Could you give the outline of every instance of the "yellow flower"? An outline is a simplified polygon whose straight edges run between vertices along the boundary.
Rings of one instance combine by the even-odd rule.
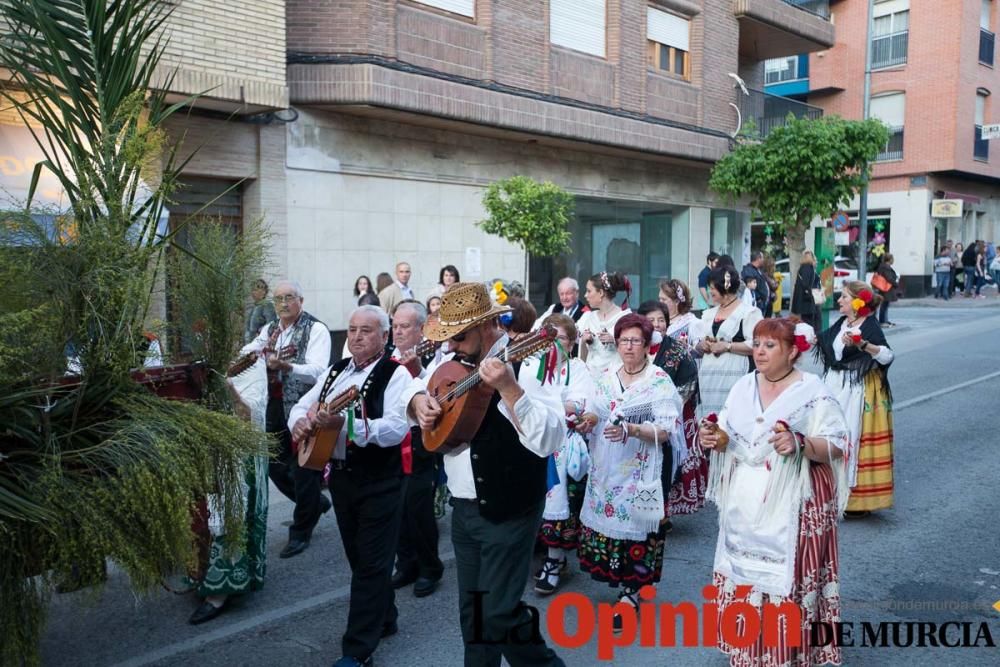
[[[496,294],[499,294],[503,292],[503,282],[501,281],[496,281],[493,286],[493,289]]]
[[[505,305],[506,301],[507,301],[508,297],[507,293],[505,291],[501,291],[497,296],[496,300],[499,305]]]
[[[854,298],[851,302],[851,306],[855,311],[859,311],[865,306],[865,302],[859,298]]]

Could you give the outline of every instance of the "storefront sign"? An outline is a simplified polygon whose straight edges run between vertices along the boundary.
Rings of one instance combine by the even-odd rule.
[[[959,199],[937,199],[932,200],[931,213],[931,217],[942,218],[961,218],[963,214],[963,201]]]
[[[988,125],[982,125],[980,135],[982,140],[991,140],[1000,138],[1000,124],[992,124]]]

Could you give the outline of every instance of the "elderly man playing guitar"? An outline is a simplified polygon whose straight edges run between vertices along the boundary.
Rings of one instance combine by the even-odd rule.
[[[342,656],[334,667],[351,667],[372,665],[372,655],[381,639],[398,632],[398,614],[390,581],[402,514],[406,482],[401,445],[409,432],[402,397],[412,375],[385,352],[389,329],[388,315],[376,306],[360,306],[350,315],[347,346],[352,356],[340,361],[293,407],[288,422],[294,439],[300,446],[300,465],[321,440],[330,447],[314,459],[321,470],[325,461],[331,461],[329,486],[340,533],[352,573],[347,627],[342,639]],[[357,391],[357,399],[350,401],[345,414],[327,409],[330,398]]]
[[[440,366],[429,368],[430,380],[415,377],[403,397],[409,413],[423,428],[425,446],[445,451],[444,462],[453,499],[452,532],[459,588],[461,630],[465,646],[465,665],[499,667],[502,655],[510,665],[564,665],[540,636],[532,637],[532,618],[520,600],[529,575],[533,545],[542,514],[547,488],[547,457],[559,448],[566,430],[559,388],[539,382],[536,377],[519,377],[517,370],[504,360],[524,358],[513,349],[528,353],[545,346],[546,333],[537,334],[542,346],[529,341],[512,344],[498,324],[498,316],[511,309],[493,304],[483,284],[458,283],[445,293],[438,319],[427,321],[423,334],[430,340],[447,341],[453,360],[443,359]],[[438,442],[440,433],[450,424],[465,432]],[[448,377],[464,374],[458,363],[465,365],[468,375],[453,382]],[[459,397],[466,398],[464,407],[456,401]]]

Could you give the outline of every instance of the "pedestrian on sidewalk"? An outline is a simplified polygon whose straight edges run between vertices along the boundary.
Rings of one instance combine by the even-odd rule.
[[[820,314],[823,303],[816,304],[813,295],[813,290],[821,287],[821,283],[816,270],[816,259],[813,252],[807,250],[802,254],[801,263],[794,282],[791,299],[790,312],[798,317],[815,330],[819,329]]]
[[[987,272],[987,262],[985,252],[985,244],[980,241],[977,245],[975,268],[975,298],[985,298],[981,293],[981,289],[986,282]]]
[[[965,298],[971,298],[973,289],[976,281],[976,264],[977,254],[980,242],[978,240],[969,244],[962,253],[961,259],[964,278],[963,294]]]
[[[876,271],[876,276],[880,276],[881,280],[873,277],[873,286],[877,283],[876,289],[882,297],[882,303],[879,310],[878,321],[883,328],[891,328],[895,326],[888,318],[889,303],[896,301],[899,282],[898,275],[892,266],[895,257],[890,253],[886,253]]]
[[[998,290],[998,296],[1000,296],[1000,255],[997,255],[992,261],[989,267],[993,278],[993,281]]]
[[[939,254],[934,261],[934,268],[937,284],[937,291],[934,297],[946,300],[950,300],[951,296],[951,283],[953,264],[951,253],[951,249],[947,246],[942,246]]]
[[[965,279],[964,275],[962,257],[964,253],[963,244],[957,242],[953,248],[952,256],[953,264],[953,272],[952,281],[955,291],[964,292],[964,287]]]

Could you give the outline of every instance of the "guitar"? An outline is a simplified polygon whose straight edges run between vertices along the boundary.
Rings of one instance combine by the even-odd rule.
[[[316,427],[299,447],[298,454],[298,462],[300,467],[322,471],[327,463],[331,459],[342,428],[326,428]],[[328,403],[321,400],[318,404],[318,409],[334,414],[353,408],[360,396],[358,387],[352,386],[334,397]]]
[[[493,395],[493,388],[482,384],[478,368],[470,372],[468,365],[453,360],[440,365],[428,382],[428,394],[436,399],[442,410],[441,417],[432,429],[422,431],[424,448],[433,452],[451,453],[465,448],[478,431],[485,416]],[[527,337],[513,343],[493,356],[507,363],[520,361],[540,351],[546,350],[554,344],[557,333],[553,326],[548,325]]]
[[[436,351],[443,344],[439,341],[425,340],[405,352],[401,352],[398,360],[399,364],[407,368],[413,375],[413,370],[408,366],[413,362],[422,360],[422,358]],[[418,375],[422,367],[422,362],[420,366],[415,370]]]
[[[226,377],[231,378],[241,374],[253,366],[262,354],[258,352],[251,352],[240,356],[228,369],[226,373]],[[288,345],[281,349],[277,354],[279,360],[284,361],[295,357],[297,353],[297,349],[295,345]]]

